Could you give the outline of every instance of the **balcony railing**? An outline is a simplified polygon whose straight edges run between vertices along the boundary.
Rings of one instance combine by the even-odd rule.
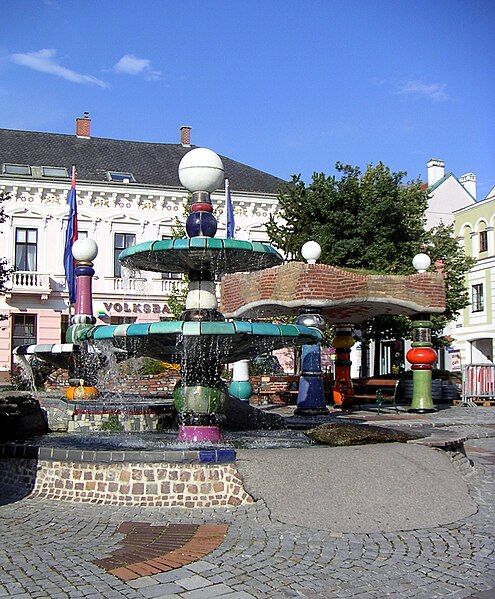
[[[143,277],[105,277],[105,280],[109,281],[113,286],[114,291],[131,292],[144,293],[144,287],[147,281],[147,279]]]
[[[50,277],[48,274],[34,271],[14,271],[11,276],[11,282],[10,289],[7,289],[8,293],[39,293],[43,296],[47,296],[51,292]]]
[[[180,288],[181,284],[184,285],[183,281],[179,279],[153,278],[152,280],[153,286],[153,293],[166,296],[176,289]]]

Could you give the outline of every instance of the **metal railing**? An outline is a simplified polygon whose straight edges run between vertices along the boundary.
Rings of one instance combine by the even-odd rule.
[[[495,401],[495,364],[470,364],[463,367],[462,396],[462,405],[472,406],[476,406],[475,401]]]

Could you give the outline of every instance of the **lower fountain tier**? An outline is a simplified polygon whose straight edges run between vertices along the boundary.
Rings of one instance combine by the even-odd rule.
[[[169,239],[145,242],[128,248],[120,252],[119,259],[125,267],[146,271],[161,272],[187,273],[192,270],[208,271],[212,273],[219,274],[261,270],[282,264],[283,258],[272,246],[263,243],[229,239],[196,237],[172,240]]]
[[[214,356],[216,363],[231,363],[287,346],[318,343],[323,339],[322,333],[316,328],[290,324],[255,323],[241,321],[225,322],[202,322],[162,321],[151,323],[93,326],[88,328],[82,325],[70,327],[68,334],[75,343],[92,341],[99,342],[111,342],[114,347],[125,351],[131,356],[145,356],[157,359],[162,359],[187,353],[189,359],[210,359]]]
[[[25,359],[29,360],[36,358],[57,368],[68,368],[74,365],[74,361],[80,352],[80,346],[73,343],[64,343],[60,344],[35,344],[18,346],[13,350],[13,354],[19,360]],[[103,364],[104,358],[97,347],[89,347],[83,359],[88,361],[88,352],[95,361],[100,359]]]

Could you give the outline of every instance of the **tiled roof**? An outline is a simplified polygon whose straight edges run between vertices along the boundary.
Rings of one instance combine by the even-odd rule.
[[[177,171],[180,160],[190,149],[178,144],[152,143],[92,137],[91,139],[78,138],[74,135],[68,135],[4,129],[0,129],[0,168],[3,163],[22,164],[32,166],[61,166],[70,169],[72,164],[77,164],[78,181],[107,181],[107,171],[132,173],[136,181],[135,185],[143,184],[160,186],[181,187]],[[278,187],[285,184],[284,180],[226,157],[221,156],[225,169],[225,176],[229,178],[231,190],[264,193],[276,193]]]

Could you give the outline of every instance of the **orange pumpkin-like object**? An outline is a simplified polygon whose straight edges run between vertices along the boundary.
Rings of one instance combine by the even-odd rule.
[[[417,365],[432,365],[436,361],[437,357],[437,352],[433,348],[429,347],[413,347],[406,353],[406,358],[410,364]]]
[[[99,392],[97,388],[93,386],[85,386],[82,385],[78,386],[70,386],[66,391],[66,398],[69,400],[88,400],[95,399],[99,396]]]

